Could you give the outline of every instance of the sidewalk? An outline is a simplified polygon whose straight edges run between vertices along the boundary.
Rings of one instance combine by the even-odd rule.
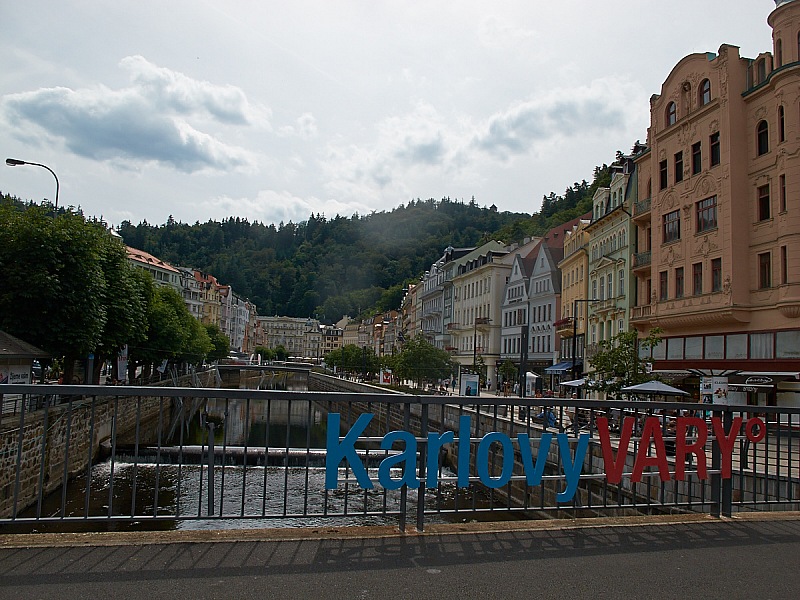
[[[426,534],[404,534],[388,528],[370,528],[229,532],[165,532],[133,534],[107,534],[0,536],[0,598],[56,598],[63,600],[106,597],[151,600],[155,598],[316,599],[434,599],[597,598],[796,598],[800,582],[800,513],[775,513],[720,520],[704,516],[469,524],[432,527]]]

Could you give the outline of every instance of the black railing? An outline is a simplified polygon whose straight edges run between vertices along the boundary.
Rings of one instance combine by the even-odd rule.
[[[480,398],[220,389],[3,385],[7,400],[0,424],[0,531],[137,527],[272,527],[394,524],[404,529],[409,518],[421,531],[429,522],[541,518],[546,515],[583,516],[662,513],[680,511],[727,515],[743,510],[797,510],[800,505],[800,408],[701,405],[693,403],[579,400],[484,396]]]

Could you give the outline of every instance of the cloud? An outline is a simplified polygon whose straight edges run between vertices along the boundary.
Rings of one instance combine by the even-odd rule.
[[[497,49],[513,49],[518,48],[520,44],[530,42],[536,39],[538,34],[534,31],[520,28],[516,26],[508,20],[500,18],[496,16],[490,16],[483,19],[480,24],[478,31],[478,38],[480,42],[484,47]]]
[[[472,143],[476,148],[504,161],[511,156],[525,154],[531,151],[539,144],[564,138],[622,129],[626,126],[626,109],[630,101],[623,98],[619,92],[612,93],[613,84],[609,82],[598,82],[588,87],[569,90],[560,90],[519,103],[488,118],[473,138]]]
[[[132,85],[156,107],[162,110],[179,114],[192,114],[203,110],[220,122],[239,125],[259,123],[264,125],[269,115],[269,109],[251,106],[243,90],[231,85],[216,85],[209,82],[196,80],[176,71],[154,65],[140,55],[123,58],[119,65],[130,72]]]
[[[318,131],[315,117],[310,113],[304,113],[296,119],[294,126],[289,125],[282,127],[278,130],[278,134],[284,137],[288,137],[297,136],[305,140],[309,140],[317,136]]]
[[[40,136],[39,144],[60,140],[68,149],[80,156],[124,166],[153,162],[171,167],[183,172],[193,172],[205,170],[252,170],[257,162],[255,156],[245,149],[229,145],[192,125],[190,121],[194,116],[209,117],[220,124],[246,124],[262,120],[263,114],[249,105],[241,91],[231,86],[218,86],[193,80],[181,74],[155,67],[140,57],[129,57],[120,63],[134,71],[132,87],[116,90],[101,86],[76,90],[59,87],[8,95],[0,99],[0,111],[19,137]],[[29,124],[37,126],[38,130],[31,131]]]

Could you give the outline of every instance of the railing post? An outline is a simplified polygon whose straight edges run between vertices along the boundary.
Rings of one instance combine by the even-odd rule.
[[[420,436],[424,440],[420,446],[419,455],[419,476],[420,484],[418,489],[417,520],[416,528],[421,533],[424,529],[424,520],[425,498],[426,487],[425,483],[426,477],[426,469],[428,448],[427,446],[428,424],[428,403],[423,403],[421,407],[421,413]]]
[[[732,478],[722,479],[721,504],[721,508],[722,516],[728,517],[732,517],[732,485],[733,481]],[[731,410],[725,410],[723,418],[723,428],[727,435],[730,431],[732,426],[733,416]]]
[[[403,485],[400,491],[400,522],[399,524],[401,533],[406,531],[406,517],[407,505],[408,487],[407,485]],[[403,404],[403,431],[410,431],[410,424],[411,406],[408,402]],[[387,429],[390,429],[389,416],[389,409],[391,405],[387,405]]]
[[[209,516],[213,516],[214,512],[214,464],[215,460],[214,435],[214,430],[215,426],[213,421],[207,421],[208,435],[208,456],[207,460],[208,466],[208,482],[207,505],[207,512]]]
[[[721,465],[721,456],[719,444],[715,436],[712,440],[712,469],[714,472],[711,477],[711,515],[715,517],[719,517],[721,513],[721,484],[720,486],[721,476],[719,472]],[[721,411],[715,410],[712,414],[714,418],[719,418]]]

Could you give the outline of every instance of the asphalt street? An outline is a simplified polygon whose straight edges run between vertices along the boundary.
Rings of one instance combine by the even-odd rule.
[[[200,538],[169,534],[0,536],[0,597],[19,600],[56,598],[63,600],[94,598],[152,599],[156,598],[227,599],[401,599],[612,598],[797,599],[800,591],[800,514],[719,521],[709,517],[669,520],[648,524],[623,519],[564,524],[498,524],[494,527],[445,526],[424,534],[371,529],[360,535],[339,530],[284,531],[275,539],[267,532],[204,534]]]

